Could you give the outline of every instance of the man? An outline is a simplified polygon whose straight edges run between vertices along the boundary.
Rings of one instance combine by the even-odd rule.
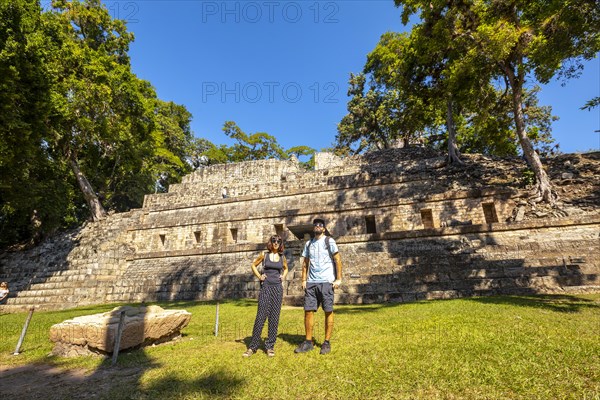
[[[334,318],[333,314],[334,290],[340,287],[342,275],[342,262],[335,241],[329,236],[323,219],[318,218],[313,221],[314,237],[305,244],[302,254],[304,258],[302,273],[302,287],[305,291],[304,308],[305,312],[304,317],[306,335],[305,340],[296,348],[295,353],[304,353],[313,350],[313,336],[314,312],[321,306],[325,314],[325,339],[321,347],[320,354],[328,354],[331,350],[330,340],[333,328]]]

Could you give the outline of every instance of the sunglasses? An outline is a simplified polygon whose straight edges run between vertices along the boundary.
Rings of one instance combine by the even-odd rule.
[[[283,241],[281,239],[275,238],[271,238],[271,243],[272,243],[276,244],[275,243],[279,244]]]
[[[324,227],[324,224],[319,222],[312,224],[316,227]]]

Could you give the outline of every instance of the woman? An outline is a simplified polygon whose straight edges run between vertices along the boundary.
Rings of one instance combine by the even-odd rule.
[[[9,293],[8,283],[6,282],[1,282],[0,285],[0,304],[2,304],[7,297]]]
[[[284,245],[279,235],[273,235],[269,240],[267,244],[268,251],[261,253],[254,261],[251,266],[253,273],[261,282],[261,287],[258,300],[258,308],[253,330],[251,341],[247,350],[242,356],[248,357],[256,353],[260,343],[262,329],[267,318],[268,318],[268,336],[265,342],[265,346],[268,356],[272,358],[275,354],[274,349],[278,327],[283,295],[283,286],[288,270],[287,261],[284,255]],[[256,268],[262,264],[262,273]]]

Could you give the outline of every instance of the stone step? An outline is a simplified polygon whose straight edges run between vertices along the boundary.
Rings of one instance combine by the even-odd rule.
[[[25,290],[29,291],[34,290],[55,289],[58,289],[64,287],[70,287],[68,286],[68,282],[56,282],[52,283],[42,283],[32,284]]]
[[[9,305],[21,306],[32,305],[51,303],[50,298],[32,297],[15,297],[7,299],[6,304]]]
[[[37,311],[43,311],[60,310],[65,308],[64,304],[56,303],[49,303],[48,302],[44,303],[31,305],[21,304],[14,304],[0,305],[0,315],[3,313],[22,313],[27,312],[33,307]],[[35,313],[33,317],[35,319]]]
[[[32,284],[26,289],[27,291],[42,290],[55,290],[65,288],[73,288],[81,286],[81,281],[68,280],[70,281],[58,281]]]
[[[91,288],[95,288],[99,285],[103,285],[106,280],[99,280],[95,277],[88,277],[84,280],[72,280],[61,282],[42,283],[30,285],[25,289],[18,291],[17,295],[21,297],[26,296],[43,296],[50,295],[54,292],[59,292],[69,290],[88,290]]]
[[[25,296],[9,298],[7,301],[7,305],[17,305],[21,306],[26,305],[34,305],[55,304],[61,304],[63,309],[84,304],[86,299],[91,298],[96,298],[99,297],[95,295],[90,297],[71,293],[56,293],[55,295],[49,296]]]
[[[73,287],[63,287],[55,289],[37,289],[21,291],[17,293],[14,298],[26,298],[47,297],[51,297],[63,295],[73,294],[76,288]]]
[[[27,305],[7,304],[3,305],[0,305],[0,315],[4,313],[13,313],[26,312],[33,306]]]
[[[8,278],[12,280],[19,279],[28,279],[37,280],[46,279],[52,276],[66,276],[80,274],[82,269],[58,269],[56,270],[50,270],[20,271],[16,273],[7,273],[3,274],[2,278]]]
[[[73,270],[63,273],[59,273],[45,277],[36,277],[30,282],[36,283],[63,282],[73,280],[75,281],[80,280],[84,280],[90,277],[96,277],[100,276],[105,277],[111,277],[115,275],[115,269],[104,269],[87,270]]]

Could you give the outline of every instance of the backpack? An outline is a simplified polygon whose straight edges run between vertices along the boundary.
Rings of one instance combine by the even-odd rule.
[[[330,247],[330,236],[325,236],[325,243],[332,263],[334,272],[334,278],[337,279],[337,269],[336,262]],[[305,258],[309,259],[309,269],[310,267],[310,242],[314,239],[311,239],[308,246],[306,246],[307,252],[307,257]]]

